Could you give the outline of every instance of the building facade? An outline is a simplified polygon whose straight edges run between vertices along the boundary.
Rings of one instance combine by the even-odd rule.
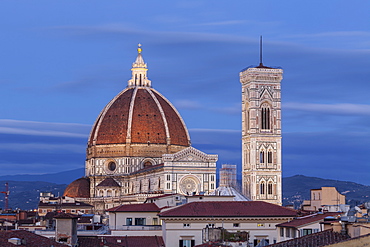
[[[281,83],[283,70],[281,69],[266,67],[261,62],[259,66],[248,68],[240,72],[240,80],[242,87],[242,189],[244,194],[252,200],[259,200],[276,204],[281,205],[282,201],[281,174],[282,170],[281,155],[281,134]]]
[[[159,216],[162,221],[163,238],[167,247],[190,246],[199,245],[207,241],[204,234],[204,230],[208,228],[216,229],[221,228],[226,230],[231,233],[244,232],[249,232],[249,241],[255,246],[262,241],[271,244],[276,243],[278,238],[276,229],[276,225],[287,221],[291,221],[298,213],[294,210],[261,201],[195,201],[167,210],[162,210]]]

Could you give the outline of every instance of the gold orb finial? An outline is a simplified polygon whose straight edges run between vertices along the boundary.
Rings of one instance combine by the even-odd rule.
[[[142,46],[139,42],[138,47],[137,49],[139,54],[143,51],[142,50],[141,46]]]

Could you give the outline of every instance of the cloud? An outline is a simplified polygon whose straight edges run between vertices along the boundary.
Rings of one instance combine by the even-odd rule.
[[[301,34],[286,36],[289,37],[331,37],[329,38],[338,37],[350,37],[352,38],[357,36],[358,37],[370,37],[370,32],[364,31],[337,31],[333,32],[324,32],[308,34]]]
[[[350,104],[346,103],[330,104],[312,104],[293,102],[283,103],[283,109],[288,109],[304,111],[313,112],[317,112],[330,114],[337,115],[358,115],[362,116],[364,115],[369,116],[370,114],[370,105],[360,104]]]
[[[202,106],[198,101],[186,100],[177,100],[173,102],[175,103],[173,104],[177,107],[175,108],[184,109],[201,109],[202,107]]]
[[[223,114],[234,115],[240,115],[241,113],[241,103],[238,103],[233,106],[227,107],[222,107],[212,108],[213,111],[218,112]]]
[[[241,20],[227,20],[225,21],[213,22],[203,23],[199,23],[194,25],[201,26],[220,26],[231,25],[235,25],[249,23],[253,23],[253,21]]]
[[[62,152],[81,153],[85,154],[85,147],[84,145],[72,144],[63,144],[41,143],[2,143],[4,144],[0,144],[0,148],[1,152],[7,151],[20,152],[24,153],[25,152],[32,152],[30,153],[36,152],[40,153],[40,152],[44,153],[57,152]]]
[[[38,136],[66,137],[81,138],[87,138],[87,134],[91,127],[90,125],[69,123],[52,123],[46,122],[26,121],[7,119],[0,119],[0,133],[3,134],[29,135]]]
[[[70,35],[83,36],[104,34],[106,36],[100,36],[103,37],[108,38],[107,34],[118,35],[123,35],[126,37],[130,37],[130,34],[133,38],[137,39],[138,35],[143,37],[150,38],[150,44],[155,42],[161,44],[177,42],[192,42],[190,43],[199,42],[208,42],[206,43],[223,42],[239,43],[250,42],[255,42],[255,40],[247,37],[234,35],[213,33],[207,32],[193,32],[153,31],[140,28],[134,27],[130,24],[120,23],[110,23],[112,24],[107,24],[91,26],[57,26],[46,28],[51,30],[60,31]]]

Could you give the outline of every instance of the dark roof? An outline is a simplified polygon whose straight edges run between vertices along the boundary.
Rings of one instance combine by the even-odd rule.
[[[54,216],[54,218],[59,219],[76,219],[80,217],[77,215],[72,214],[68,213],[61,212],[59,213],[58,214]]]
[[[78,237],[78,242],[79,246],[84,247],[94,247],[101,246],[102,242],[106,247],[144,247],[142,246],[149,247],[164,247],[165,245],[162,236],[101,236],[99,237]]]
[[[316,222],[321,221],[327,217],[330,216],[334,216],[339,215],[342,213],[334,212],[327,212],[329,213],[321,214],[315,214],[302,217],[292,220],[292,221],[279,224],[276,226],[283,227],[292,227],[296,228],[302,226],[312,223]]]
[[[159,212],[160,210],[158,206],[154,203],[145,203],[141,204],[127,204],[121,205],[107,210],[105,211],[112,212]]]
[[[272,217],[293,217],[297,215],[297,211],[287,208],[273,204],[261,201],[216,201],[198,202],[199,201],[185,204],[161,213],[158,216],[165,217],[218,217]]]
[[[195,247],[227,247],[226,245],[219,242],[208,242],[198,245],[193,246]]]
[[[66,196],[76,198],[90,198],[90,182],[89,178],[84,177],[76,180],[69,184],[65,190],[63,196]]]
[[[144,172],[148,172],[159,169],[165,166],[164,165],[162,162],[161,164],[160,164],[149,166],[139,170],[132,173],[130,174],[139,174]]]
[[[263,65],[263,63],[260,63],[259,65],[254,68],[261,68],[272,69],[274,68]]]
[[[340,233],[336,232],[335,232],[331,229],[323,231],[317,233],[306,235],[302,237],[296,238],[286,241],[280,242],[275,244],[269,245],[267,246],[280,247],[298,247],[296,246],[302,247],[323,246],[325,246],[331,244],[337,243],[350,238],[348,235],[344,235]]]
[[[157,199],[165,197],[167,197],[176,195],[180,195],[179,194],[173,193],[171,194],[166,194],[150,197],[149,197],[145,200],[153,199]]]
[[[92,205],[82,202],[76,201],[73,203],[64,203],[58,204],[60,203],[55,204],[49,203],[39,202],[39,205],[37,206],[41,207],[45,206],[46,207],[56,207],[61,208],[59,207],[65,208],[72,207],[70,208],[83,207],[93,207]]]
[[[63,247],[68,246],[60,243],[59,243],[46,237],[41,236],[28,231],[22,230],[13,230],[9,231],[0,231],[0,246],[3,247],[14,247],[15,245],[7,241],[11,238],[16,238],[23,239],[26,243],[26,245],[22,245],[20,246],[35,247],[53,246],[56,247]]]
[[[98,187],[102,186],[113,187],[120,187],[120,185],[112,178],[107,178],[105,179],[97,185]]]

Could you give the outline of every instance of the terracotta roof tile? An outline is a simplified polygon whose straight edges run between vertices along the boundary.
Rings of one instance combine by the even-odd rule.
[[[160,210],[158,206],[154,203],[145,203],[141,204],[127,204],[121,205],[107,210],[105,211],[112,212],[159,212]]]
[[[89,198],[90,196],[90,182],[89,178],[84,177],[76,180],[69,184],[65,190],[63,196],[66,196],[76,198]]]
[[[325,218],[329,216],[333,216],[340,215],[340,213],[336,212],[327,212],[329,213],[321,214],[315,214],[302,217],[295,219],[289,222],[281,223],[283,224],[279,224],[276,226],[283,227],[295,227],[295,228],[306,225],[312,223],[316,222],[321,221]]]
[[[76,219],[80,217],[77,215],[72,214],[68,213],[61,212],[59,213],[58,214],[54,216],[54,218],[59,219]]]
[[[161,110],[163,110],[169,130],[171,141],[171,145],[190,146],[187,130],[179,114],[169,102],[153,88],[139,88],[134,96],[134,88],[127,88],[119,93],[103,110],[97,119],[92,129],[89,139],[89,145],[120,144],[125,144],[128,133],[130,115],[132,116],[131,131],[131,143],[142,144],[147,145],[148,142],[154,144],[167,144],[166,125],[162,116]],[[131,115],[130,114],[130,104],[134,102]],[[159,104],[155,101],[159,101]]]
[[[275,244],[269,245],[267,246],[280,247],[298,247],[296,246],[303,247],[324,246],[331,244],[337,243],[350,238],[348,235],[344,235],[337,232],[335,232],[331,229],[323,231],[317,233],[306,235],[302,237],[296,238],[286,241],[280,242]]]
[[[100,246],[115,247],[144,247],[142,246],[149,247],[165,247],[165,245],[162,236],[103,236],[98,237],[79,237],[78,240],[79,246],[84,247],[96,247]]]
[[[26,245],[22,245],[20,246],[35,247],[47,247],[51,246],[58,247],[64,247],[69,245],[67,245],[61,244],[55,241],[50,239],[33,233],[28,231],[22,230],[13,230],[9,231],[0,231],[0,246],[3,247],[12,247],[16,245],[12,244],[7,241],[11,238],[16,238],[23,239],[26,243]]]
[[[201,202],[196,202],[188,203],[161,213],[159,215],[162,217],[210,217],[214,216],[227,217],[256,217],[271,216],[282,217],[286,216],[289,217],[293,217],[297,215],[297,213],[295,210],[287,208],[273,204],[261,201],[223,201]]]

